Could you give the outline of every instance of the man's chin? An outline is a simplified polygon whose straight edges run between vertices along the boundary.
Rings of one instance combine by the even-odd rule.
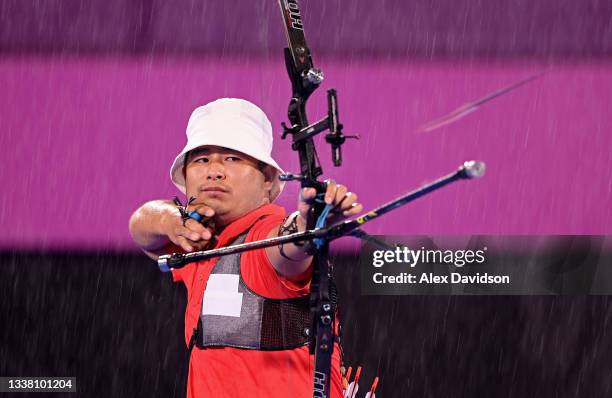
[[[217,226],[223,226],[227,225],[233,221],[234,221],[233,217],[231,213],[231,210],[219,203],[210,202],[212,203],[206,204],[213,209],[215,213],[214,218]]]
[[[210,195],[208,194],[204,195],[201,194],[194,197],[197,198],[193,201],[192,205],[196,206],[203,205],[212,208],[215,212],[222,211],[223,206],[224,202],[223,198],[217,195]]]
[[[205,202],[216,200],[218,201],[223,200],[228,200],[229,197],[227,192],[223,191],[203,191],[200,196],[204,202]]]

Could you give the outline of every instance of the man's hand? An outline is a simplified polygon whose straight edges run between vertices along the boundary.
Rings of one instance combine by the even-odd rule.
[[[363,206],[357,202],[357,194],[349,192],[346,186],[337,183],[332,180],[326,180],[327,187],[324,198],[325,203],[334,205],[328,217],[327,223],[330,225],[341,221],[346,218],[359,214],[363,210]],[[308,214],[316,195],[316,190],[313,188],[304,188],[301,192],[298,207],[299,214],[298,221],[299,230],[304,231]]]
[[[164,249],[170,241],[187,252],[203,249],[211,240],[213,231],[192,219],[188,219],[184,223],[179,211],[174,203],[170,201],[158,200],[146,203],[134,212],[130,220],[129,229],[134,240],[150,257],[155,259],[161,254],[165,254]],[[205,218],[214,217],[214,210],[207,206],[199,204],[189,206],[187,211],[196,211]]]
[[[203,250],[212,238],[213,231],[205,226],[201,223],[191,218],[184,221],[177,210],[176,214],[170,215],[169,213],[163,221],[166,223],[166,234],[169,240],[187,252],[191,252],[195,250]],[[191,205],[186,208],[188,212],[195,211],[206,219],[211,219],[214,215],[214,210],[208,206],[202,205]]]
[[[290,280],[297,281],[303,281],[309,278],[308,270],[312,262],[312,257],[305,252],[303,246],[290,243],[282,246],[282,252],[278,246],[266,248],[267,255],[272,265],[278,273]],[[324,198],[325,204],[333,204],[334,206],[328,217],[328,225],[339,222],[346,218],[356,215],[362,211],[362,205],[357,202],[357,195],[351,192],[344,186],[336,183],[331,180],[327,182],[327,187]],[[316,190],[313,188],[304,188],[300,193],[300,197],[298,205],[297,226],[300,232],[305,230],[307,215],[316,195]],[[269,238],[278,236],[279,230],[277,227],[268,236]],[[290,224],[292,218],[286,221],[286,227]]]

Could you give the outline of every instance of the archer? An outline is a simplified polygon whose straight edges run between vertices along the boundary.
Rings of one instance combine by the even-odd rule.
[[[185,317],[185,337],[191,351],[187,396],[262,397],[305,397],[312,393],[313,365],[308,346],[309,339],[310,313],[308,296],[313,262],[303,243],[297,242],[192,263],[182,268],[172,270],[173,281],[185,283],[188,291],[188,302]],[[316,194],[314,188],[302,188],[296,212],[286,218],[284,209],[272,203],[282,191],[284,183],[277,177],[285,173],[271,157],[272,143],[271,125],[264,112],[248,101],[236,99],[221,99],[194,110],[187,127],[187,144],[171,166],[171,181],[190,199],[187,206],[178,207],[170,201],[159,200],[146,203],[133,214],[130,221],[130,231],[135,242],[152,258],[177,251],[190,252],[207,248],[216,248],[304,231],[307,217]],[[328,180],[323,201],[332,208],[329,223],[337,223],[362,211],[355,195],[344,186]],[[341,397],[340,355],[336,342],[332,357],[331,382],[331,397]]]

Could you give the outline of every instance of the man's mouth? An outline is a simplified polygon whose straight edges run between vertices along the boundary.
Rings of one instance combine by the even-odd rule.
[[[225,188],[220,186],[207,186],[209,187],[204,187],[199,190],[202,192],[225,192],[229,191]]]

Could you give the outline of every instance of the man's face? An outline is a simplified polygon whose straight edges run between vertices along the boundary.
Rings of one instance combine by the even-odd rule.
[[[185,166],[186,191],[187,197],[196,197],[194,204],[204,204],[214,209],[217,225],[224,226],[266,203],[270,203],[269,197],[272,186],[272,173],[260,166],[260,162],[253,158],[240,152],[218,146],[204,146],[193,150],[187,155]]]

